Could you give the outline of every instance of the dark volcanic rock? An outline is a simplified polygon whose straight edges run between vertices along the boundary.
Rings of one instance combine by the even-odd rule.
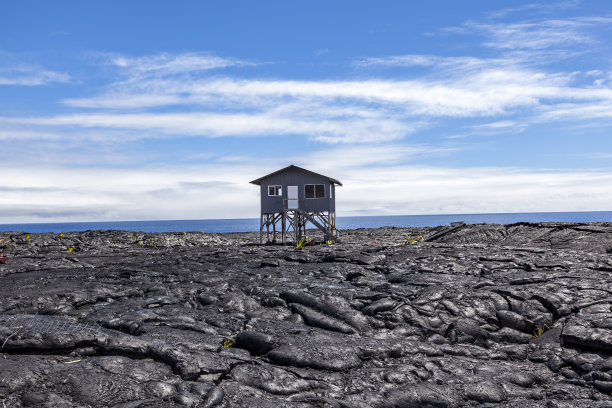
[[[246,330],[239,333],[236,338],[236,346],[243,348],[255,355],[260,355],[265,354],[273,348],[274,348],[274,341],[272,336],[248,330]]]
[[[361,229],[343,232],[342,244],[309,246],[255,245],[257,233],[231,234],[179,233],[153,234],[116,231],[93,231],[59,234],[0,233],[2,252],[9,260],[0,264],[0,407],[335,407],[339,408],[513,406],[612,407],[612,224],[521,223],[510,225],[458,225],[454,227]],[[425,237],[417,243],[407,245],[405,235]]]

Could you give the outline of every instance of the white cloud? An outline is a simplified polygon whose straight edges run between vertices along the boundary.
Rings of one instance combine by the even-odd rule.
[[[143,83],[140,87],[153,90],[150,94],[139,89],[128,89],[121,92],[116,91],[89,99],[65,100],[69,106],[111,108],[115,107],[134,108],[180,104],[198,104],[204,106],[219,106],[228,108],[269,108],[290,103],[325,103],[332,106],[353,105],[366,105],[375,112],[378,107],[370,104],[390,104],[397,108],[417,114],[440,116],[473,116],[500,113],[517,106],[533,103],[535,98],[549,96],[564,79],[558,76],[518,69],[510,70],[484,70],[461,78],[413,80],[381,80],[313,81],[268,80],[205,79],[198,81],[190,80],[186,83],[159,81]]]
[[[17,68],[0,68],[0,85],[33,86],[47,85],[53,83],[65,83],[70,81],[70,77],[68,74],[46,70],[34,67],[26,66],[22,66]]]
[[[187,53],[179,54],[161,53],[156,55],[152,55],[139,57],[128,57],[123,55],[107,54],[103,55],[107,60],[111,64],[122,69],[123,72],[133,76],[150,75],[160,76],[173,75],[203,71],[234,66],[241,66],[254,65],[254,63],[232,58],[225,58],[207,53]]]
[[[272,113],[249,113],[226,114],[217,113],[113,114],[88,114],[22,118],[0,117],[0,124],[16,125],[61,126],[91,128],[104,128],[133,131],[150,132],[149,138],[175,136],[197,136],[210,138],[228,136],[236,136],[240,137],[303,134],[309,135],[314,139],[330,143],[349,142],[384,141],[400,138],[414,131],[414,125],[405,124],[393,119],[361,117],[354,115],[341,119],[322,116],[312,116],[311,112],[293,115],[280,115]],[[141,138],[142,133],[137,133],[136,137]]]
[[[239,79],[228,77],[196,77],[180,74],[171,78],[147,77],[113,84],[107,92],[90,98],[68,99],[63,101],[67,106],[95,109],[121,109],[124,113],[104,112],[43,117],[0,117],[0,128],[11,126],[63,127],[74,132],[75,128],[115,129],[133,135],[125,140],[146,137],[153,138],[180,135],[207,137],[303,135],[313,140],[328,143],[361,143],[397,140],[429,126],[439,118],[495,118],[500,124],[511,119],[504,118],[520,111],[523,116],[521,129],[543,111],[538,121],[552,119],[554,110],[562,110],[567,103],[593,107],[583,110],[588,114],[598,107],[603,113],[612,99],[612,89],[602,84],[596,87],[575,85],[576,73],[553,73],[527,66],[510,58],[441,57],[428,55],[407,55],[360,60],[361,66],[421,64],[432,68],[429,74],[412,80],[384,79],[302,81],[275,79]],[[142,63],[129,60],[120,60],[127,66],[143,66],[142,70],[167,70],[178,72],[185,67],[199,65],[187,63]],[[149,108],[174,107],[175,113],[148,113]],[[180,56],[167,56],[162,60],[179,61],[192,59]],[[181,111],[182,106],[189,107],[188,111]],[[505,130],[498,126],[495,131]],[[160,56],[150,58],[156,61]]]
[[[186,101],[177,95],[157,93],[144,93],[112,92],[101,97],[85,98],[78,98],[66,99],[62,101],[66,105],[74,107],[87,108],[104,108],[121,109],[148,108],[184,104]]]
[[[606,187],[612,180],[612,174],[604,172],[549,172],[507,168],[464,168],[460,169],[407,166],[397,166],[389,168],[373,168],[352,169],[349,173],[335,175],[346,185],[337,192],[339,212],[347,215],[378,214],[423,214],[507,212],[570,211],[606,210],[606,200],[612,199],[612,193]],[[590,200],[584,200],[583,195],[588,195]]]
[[[477,25],[480,30],[488,31],[492,38],[484,44],[491,47],[506,49],[542,49],[557,45],[571,45],[575,44],[588,43],[592,41],[591,37],[577,30],[578,24],[565,21],[549,21],[542,24]]]
[[[113,91],[91,98],[65,101],[68,105],[80,107],[138,109],[160,106],[200,106],[201,112],[174,114],[142,114],[120,115],[112,114],[76,115],[72,117],[32,118],[32,123],[69,124],[81,126],[126,127],[132,129],[151,129],[166,132],[214,136],[247,135],[268,133],[278,135],[299,133],[320,141],[339,142],[361,142],[384,138],[391,140],[407,135],[422,127],[421,123],[437,117],[501,117],[526,109],[534,115],[539,107],[551,107],[571,101],[601,103],[612,100],[612,90],[603,86],[596,88],[572,86],[573,74],[553,73],[520,67],[500,60],[487,61],[474,58],[448,59],[422,56],[433,65],[448,67],[453,64],[460,64],[451,76],[434,74],[417,80],[383,80],[377,79],[334,81],[312,81],[211,78],[196,80],[158,80],[144,81],[136,87]],[[393,57],[388,63],[396,63],[399,57]]]
[[[545,121],[567,121],[584,120],[607,119],[612,119],[612,98],[601,102],[591,103],[584,103],[580,104],[574,103],[565,103],[542,108],[542,112],[540,116],[540,120]]]
[[[484,130],[495,130],[499,129],[512,128],[517,126],[517,122],[508,120],[504,121],[501,121],[495,122],[479,125],[475,125],[474,127],[475,129]]]
[[[440,68],[445,68],[460,69],[458,76],[465,73],[467,69],[477,69],[510,66],[518,66],[516,58],[480,58],[468,56],[454,57],[447,57],[432,55],[406,54],[385,57],[363,58],[356,60],[355,64],[362,67],[381,66],[411,67],[416,66]]]
[[[244,216],[255,217],[258,210],[258,190],[248,183],[249,176],[259,174],[247,166],[232,165],[228,166],[206,166],[130,169],[94,168],[80,168],[77,172],[69,168],[53,166],[38,167],[33,163],[26,172],[18,168],[4,169],[3,173],[12,180],[4,182],[0,204],[0,222],[33,222],[42,220],[49,222],[56,220],[169,219],[210,218],[210,213],[220,218],[234,217],[244,211]]]
[[[254,159],[251,164],[217,163],[210,165],[135,169],[82,168],[77,171],[56,166],[34,167],[27,171],[12,167],[3,170],[4,178],[0,203],[0,223],[27,222],[157,219],[183,219],[257,217],[259,209],[259,190],[248,181],[288,164],[272,158],[264,164]],[[477,168],[450,168],[407,165],[395,161],[395,153],[381,149],[372,151],[382,158],[391,158],[391,163],[383,165],[371,163],[365,166],[351,154],[339,166],[322,161],[310,161],[308,168],[341,180],[344,185],[336,190],[339,215],[365,215],[506,212],[568,211],[606,210],[612,198],[612,192],[608,187],[612,181],[612,173],[600,171],[544,171],[499,167]]]
[[[566,47],[581,44],[591,44],[597,42],[596,37],[588,31],[596,26],[609,25],[612,21],[611,17],[581,17],[566,19],[552,19],[535,22],[515,23],[495,23],[487,24],[470,22],[459,28],[454,28],[450,31],[467,32],[477,32],[489,38],[484,42],[484,46],[505,50],[542,50],[553,47]]]
[[[121,141],[188,136],[203,137],[303,136],[322,143],[381,143],[398,140],[427,128],[435,127],[436,123],[447,118],[478,118],[485,122],[471,127],[471,133],[488,134],[523,131],[529,123],[555,120],[569,116],[581,120],[607,118],[612,98],[612,89],[602,80],[602,70],[586,70],[582,78],[597,77],[597,83],[578,84],[579,72],[550,72],[541,61],[556,51],[543,48],[571,43],[584,43],[594,40],[585,30],[612,20],[601,17],[508,24],[494,23],[489,24],[467,23],[461,29],[487,35],[492,45],[505,51],[494,57],[418,55],[413,54],[361,59],[355,63],[364,69],[386,66],[423,68],[425,72],[408,79],[391,79],[370,75],[364,78],[340,80],[300,80],[261,78],[240,79],[228,76],[211,76],[209,70],[254,65],[247,61],[216,56],[208,53],[159,54],[136,57],[113,54],[97,55],[121,72],[121,80],[108,85],[102,93],[91,97],[63,99],[63,103],[69,107],[91,109],[93,113],[78,113],[43,117],[0,117],[0,139],[44,139],[63,134],[67,140],[80,132],[83,140],[100,139],[104,132],[109,141]],[[121,109],[120,114],[107,109]]]
[[[536,96],[547,96],[556,90],[549,87],[556,87],[567,79],[560,76],[518,69],[512,70],[499,70],[482,71],[459,79],[415,80],[408,81],[396,80],[301,81],[281,80],[235,80],[231,78],[193,81],[188,84],[157,82],[145,86],[156,91],[152,93],[154,102],[158,95],[162,94],[169,98],[176,96],[183,104],[239,103],[239,106],[270,106],[288,102],[317,101],[354,103],[412,104],[426,115],[432,107],[448,108],[449,115],[458,110],[464,115],[488,113],[492,111],[485,106],[493,105],[498,106],[497,110],[513,105],[512,99]],[[65,101],[68,105],[83,107],[113,107],[115,103],[122,107],[127,107],[124,99],[132,97],[134,102],[133,108],[141,107],[140,100],[144,101],[148,94],[133,92],[139,97],[134,99],[131,90],[127,94],[113,93],[90,99],[70,100]],[[161,99],[159,105],[168,105],[168,100]],[[445,111],[435,112],[431,114],[445,114]],[[496,90],[495,94],[487,98],[488,94]],[[152,102],[145,102],[147,106],[152,106]]]
[[[33,56],[8,52],[0,50],[0,86],[4,85],[19,86],[36,86],[47,85],[55,83],[65,83],[70,82],[71,76],[66,73],[54,71],[43,67],[36,63],[30,62]]]
[[[527,128],[528,124],[519,122],[514,120],[503,120],[499,121],[477,125],[472,126],[473,133],[477,134],[488,135],[492,135],[502,133],[508,133],[510,132],[515,134],[522,132]]]
[[[488,13],[487,16],[495,19],[505,17],[511,14],[521,12],[528,11],[530,15],[537,14],[549,14],[558,12],[565,9],[578,7],[581,4],[582,0],[567,0],[563,1],[544,3],[532,3],[520,6],[507,8]]]

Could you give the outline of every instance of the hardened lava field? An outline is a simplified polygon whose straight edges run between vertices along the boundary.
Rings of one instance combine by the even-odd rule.
[[[228,234],[180,233],[149,234],[119,231],[94,231],[54,234],[0,233],[0,252],[10,259],[0,266],[0,407],[356,407],[458,407],[483,406],[546,407],[611,407],[612,399],[612,224],[523,223],[510,225],[467,225],[455,227],[358,229],[342,232],[342,243],[304,246],[254,245],[259,233]]]

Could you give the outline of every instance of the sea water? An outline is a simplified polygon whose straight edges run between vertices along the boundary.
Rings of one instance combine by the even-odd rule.
[[[463,214],[425,215],[360,216],[337,216],[337,229],[377,228],[385,226],[408,227],[433,227],[461,221],[469,224],[484,223],[510,224],[520,222],[612,222],[612,211],[595,211],[591,212],[553,212],[519,213]],[[0,224],[0,231],[21,231],[33,233],[44,232],[61,232],[95,230],[124,230],[148,232],[176,232],[203,231],[209,233],[247,232],[259,230],[259,219],[219,219],[185,220],[131,221],[103,222],[45,223],[13,224]]]

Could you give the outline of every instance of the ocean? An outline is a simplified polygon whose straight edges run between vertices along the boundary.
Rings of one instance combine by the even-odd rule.
[[[612,222],[612,211],[594,211],[590,212],[552,212],[518,213],[464,214],[420,215],[366,216],[355,216],[337,217],[337,229],[377,228],[385,226],[408,227],[433,227],[443,225],[448,225],[452,222],[462,221],[469,224],[478,223],[512,224],[518,222]],[[246,232],[259,230],[259,219],[219,219],[185,220],[131,221],[103,222],[42,223],[12,224],[0,224],[0,231],[20,231],[33,233],[48,232],[54,233],[75,231],[98,230],[126,230],[148,232],[176,232],[203,231],[210,233]]]

